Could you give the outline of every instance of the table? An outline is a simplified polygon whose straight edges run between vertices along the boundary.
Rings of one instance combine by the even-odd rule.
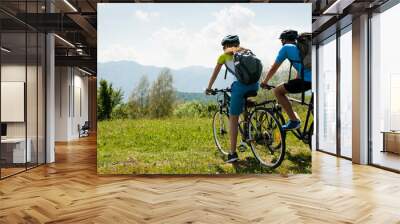
[[[383,151],[381,152],[390,152],[398,154],[400,154],[400,131],[384,131],[383,134]]]
[[[2,150],[1,154],[4,159],[5,157],[6,163],[12,163],[16,164],[21,163],[31,162],[31,148],[32,142],[30,138],[27,139],[23,138],[7,138],[5,139],[1,139]],[[28,143],[25,152],[25,148],[26,142]]]

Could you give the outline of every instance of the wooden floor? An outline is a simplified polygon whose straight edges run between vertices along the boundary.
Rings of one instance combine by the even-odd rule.
[[[398,154],[393,153],[389,152],[383,152],[376,150],[373,155],[373,163],[379,165],[393,169],[398,170],[400,170],[400,155]]]
[[[10,167],[4,168],[5,167],[1,168],[1,175],[2,179],[4,177],[10,176],[17,173],[22,172],[26,170],[25,167],[21,168],[8,168]]]
[[[321,153],[313,153],[313,174],[285,177],[273,175],[246,176],[210,177],[205,176],[185,177],[164,176],[160,177],[106,176],[96,176],[96,142],[94,138],[87,138],[83,141],[57,145],[57,163],[37,168],[0,181],[0,223],[165,223],[342,223],[370,223],[377,224],[400,223],[400,175],[372,167],[353,165],[348,161]]]

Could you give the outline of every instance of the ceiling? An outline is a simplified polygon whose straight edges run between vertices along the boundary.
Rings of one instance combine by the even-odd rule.
[[[0,5],[0,19],[3,32],[17,32],[29,28],[41,32],[53,32],[57,34],[56,42],[56,65],[61,65],[78,66],[87,70],[94,74],[96,73],[97,43],[97,3],[160,2],[232,2],[231,0],[223,0],[219,1],[207,0],[181,1],[177,0],[173,1],[159,0],[150,1],[148,0],[141,1],[127,0],[47,0],[47,5],[45,0],[24,1],[20,0],[1,0]],[[355,15],[360,12],[377,7],[388,0],[252,0],[251,2],[262,3],[260,2],[277,3],[312,3],[312,11],[313,35],[316,36],[340,19],[350,14]],[[250,2],[241,0],[235,2]]]

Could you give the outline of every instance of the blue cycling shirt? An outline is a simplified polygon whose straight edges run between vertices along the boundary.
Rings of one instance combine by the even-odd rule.
[[[295,44],[285,44],[280,50],[277,57],[276,58],[275,62],[280,64],[281,63],[286,59],[288,59],[294,61],[300,61],[300,54],[299,50]],[[305,72],[304,79],[306,81],[311,82],[311,70],[309,69],[304,69],[304,74]],[[301,68],[302,64],[298,62],[293,62],[293,66],[297,71],[300,76],[301,73]]]

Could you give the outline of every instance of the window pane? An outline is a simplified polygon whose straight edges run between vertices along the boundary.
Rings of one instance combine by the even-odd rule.
[[[318,53],[318,115],[318,145],[319,149],[327,152],[336,153],[336,44],[335,37],[332,37],[331,40],[319,46]]]
[[[400,4],[380,14],[374,15],[372,19],[372,68],[371,87],[372,95],[371,99],[372,137],[372,163],[398,170],[400,170],[400,134],[391,135],[389,132],[390,138],[385,140],[382,132],[400,131],[400,107],[399,103],[400,89],[400,73],[398,67],[398,53],[400,50],[400,45],[398,44],[398,35],[400,31],[398,24],[400,20]],[[384,148],[384,142],[387,144]]]
[[[340,109],[341,131],[341,155],[351,158],[352,156],[352,35],[351,30],[340,37],[340,95]]]

